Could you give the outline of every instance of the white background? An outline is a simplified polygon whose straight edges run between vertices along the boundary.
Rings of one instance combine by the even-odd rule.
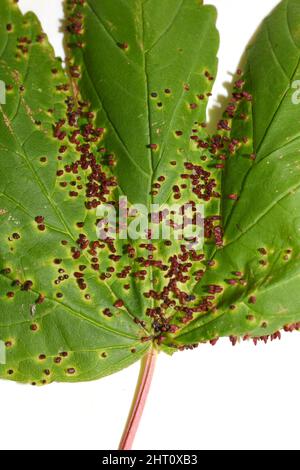
[[[299,395],[300,391],[299,368],[300,338],[297,333],[284,335],[281,341],[255,347],[251,344],[244,343],[233,348],[226,339],[214,347],[202,346],[198,350],[176,354],[171,358],[162,354],[159,358],[153,386],[135,444],[135,449],[300,449],[299,423],[300,419]],[[1,413],[0,449],[113,449],[117,446],[131,401],[139,368],[137,364],[119,373],[96,382],[77,384],[54,384],[40,389],[2,381],[0,385]],[[264,16],[277,4],[279,0],[211,0],[219,9],[218,26],[221,34],[220,65],[219,75],[214,95],[225,93],[221,84],[229,78],[228,72],[234,72],[247,42]],[[20,5],[23,10],[31,9],[37,12],[58,54],[62,54],[62,37],[58,34],[59,20],[62,16],[61,0],[20,0]]]

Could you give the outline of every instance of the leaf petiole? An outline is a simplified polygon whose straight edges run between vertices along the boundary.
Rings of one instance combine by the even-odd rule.
[[[158,352],[156,349],[152,348],[144,357],[141,362],[141,366],[138,380],[133,400],[127,421],[119,446],[119,450],[131,450],[136,433],[141,419],[151,384],[155,367],[156,360]]]

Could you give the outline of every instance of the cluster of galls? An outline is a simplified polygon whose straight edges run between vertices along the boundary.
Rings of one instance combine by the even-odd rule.
[[[28,54],[28,47],[32,42],[32,40],[26,37],[19,37],[17,40],[17,49],[24,55]]]
[[[194,249],[190,249],[185,245],[181,245],[179,254],[174,254],[168,258],[168,264],[161,264],[160,269],[165,272],[164,277],[167,282],[160,292],[153,289],[144,293],[145,297],[154,300],[155,306],[147,309],[146,314],[153,320],[152,326],[156,335],[155,338],[160,344],[165,338],[165,334],[170,333],[175,333],[179,328],[178,324],[185,324],[192,320],[195,314],[206,312],[212,307],[213,296],[208,296],[197,302],[196,296],[190,294],[183,290],[183,286],[193,279],[199,280],[199,262],[203,262],[205,255],[197,253]],[[166,241],[165,244],[171,245],[172,241]]]
[[[81,35],[83,32],[83,17],[82,13],[78,12],[77,13],[67,18],[67,31],[71,34],[77,35]]]
[[[85,191],[87,209],[93,209],[102,203],[108,202],[111,192],[117,185],[116,179],[112,176],[108,176],[108,170],[104,171],[103,167],[99,162],[99,155],[104,155],[108,153],[104,147],[99,146],[105,132],[105,128],[97,128],[92,125],[94,114],[88,111],[88,103],[83,102],[79,102],[77,106],[73,98],[68,97],[66,101],[67,107],[67,119],[61,119],[54,125],[54,137],[63,143],[66,141],[66,145],[61,145],[60,150],[61,155],[68,151],[68,146],[72,146],[79,158],[70,163],[66,164],[63,168],[57,171],[57,176],[62,180],[64,176],[69,174],[75,177],[79,183],[69,191],[69,196],[75,198],[79,196],[80,192]],[[82,176],[79,175],[81,169],[86,175],[87,183],[82,184]],[[66,188],[69,186],[68,181],[60,181],[60,187]]]
[[[235,83],[232,97],[225,111],[224,116],[218,123],[217,126],[218,133],[215,135],[206,139],[201,138],[196,135],[192,135],[191,138],[195,143],[197,147],[209,152],[210,156],[214,158],[213,165],[216,170],[224,170],[227,158],[234,156],[243,145],[247,144],[249,139],[246,135],[239,138],[233,137],[231,125],[232,119],[235,119],[245,121],[248,119],[248,115],[244,112],[240,111],[244,103],[248,103],[252,101],[252,96],[244,89],[245,83],[243,79],[241,70],[236,71],[239,77]],[[238,194],[228,194],[227,197],[233,201],[238,201]],[[253,161],[257,157],[252,152],[249,156],[249,160]],[[201,159],[208,160],[205,156]]]
[[[214,198],[220,198],[220,193],[216,191],[217,184],[216,179],[212,177],[211,172],[204,170],[202,166],[194,164],[190,162],[185,162],[184,165],[186,172],[180,175],[182,182],[180,186],[174,185],[172,189],[173,193],[173,198],[177,200],[181,199],[181,191],[186,189],[191,190],[194,195],[201,201],[207,202]]]
[[[71,162],[70,161],[57,171],[60,186],[68,191],[69,197],[74,199],[83,195],[83,202],[87,210],[93,210],[103,203],[111,202],[112,192],[117,185],[116,179],[109,174],[109,165],[113,165],[114,161],[111,155],[104,161],[108,154],[106,149],[102,146],[102,142],[105,129],[93,126],[94,114],[89,111],[89,103],[78,101],[69,96],[66,100],[66,118],[60,120],[55,124],[53,134],[61,143],[58,160],[63,162],[64,156],[68,157],[68,150],[71,149],[71,155],[79,156]],[[76,246],[71,246],[71,257],[77,261],[84,253],[87,264],[81,264],[78,271],[74,272],[73,275],[80,290],[86,290],[88,286],[84,278],[84,272],[88,267],[95,271],[99,271],[100,265],[98,251],[106,247],[113,253],[117,252],[113,245],[113,240],[107,240],[101,244],[98,240],[89,240],[86,234],[81,233],[76,242]],[[77,223],[78,228],[84,228],[84,222]],[[105,171],[100,161],[107,165]],[[63,240],[62,244],[67,246],[68,242]],[[86,299],[91,298],[87,293]]]
[[[74,42],[73,40],[67,44],[69,48],[83,48],[82,36],[84,32],[84,17],[82,12],[78,9],[85,6],[85,0],[67,0],[67,9],[70,14],[67,18],[65,28],[66,26],[66,30],[73,39],[74,37]],[[77,69],[74,76],[71,68],[71,75],[75,78],[79,78],[80,74]]]
[[[257,336],[253,337],[250,335],[244,335],[243,337],[233,336],[234,335],[229,336],[229,340],[232,346],[236,346],[240,340],[247,341],[252,340],[255,346],[260,342],[264,342],[265,344],[269,341],[280,340],[281,338],[281,332],[276,330],[273,334],[269,335]],[[197,348],[199,345],[199,343],[193,344],[181,346],[177,349],[182,350],[189,350]],[[205,344],[209,343],[212,347],[216,345],[220,339],[219,337],[216,338],[209,341],[201,341],[200,345],[201,344]],[[294,329],[298,331],[300,330],[300,323],[298,327],[299,328],[293,328],[294,325],[288,325],[284,327],[284,331],[294,331]]]
[[[7,291],[6,295],[8,299],[13,299],[15,296],[16,291],[20,291],[27,292],[31,291],[33,289],[34,285],[32,280],[28,279],[22,282],[18,279],[13,279],[13,273],[11,269],[12,268],[5,268],[0,271],[1,275],[7,278],[11,279],[11,287],[15,290],[11,291]],[[40,294],[36,301],[36,304],[40,304],[44,302],[45,298],[44,295]]]

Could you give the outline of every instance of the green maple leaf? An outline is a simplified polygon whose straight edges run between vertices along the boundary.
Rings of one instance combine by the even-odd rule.
[[[297,84],[300,77],[300,8],[296,0],[284,0],[264,22],[246,54],[245,74],[237,77],[233,97],[214,136],[206,133],[206,110],[217,66],[218,38],[215,9],[195,0],[101,0],[70,0],[65,2],[67,71],[56,57],[35,16],[30,13],[23,16],[13,0],[3,0],[0,22],[0,78],[6,85],[6,103],[0,107],[0,217],[1,233],[0,256],[0,337],[7,353],[0,370],[1,378],[40,385],[56,381],[79,381],[96,379],[121,369],[142,358],[146,358],[141,390],[147,389],[157,351],[173,352],[228,335],[234,344],[240,338],[259,340],[280,337],[279,329],[298,330],[300,319],[297,286],[299,271],[299,163],[299,107],[297,103]],[[97,236],[98,210],[107,203],[117,204],[119,196],[127,197],[129,205],[142,204],[151,212],[155,203],[159,212],[173,204],[203,204],[205,209],[204,247],[199,249],[179,240],[155,238],[103,241]],[[132,440],[135,416],[131,416],[122,446]],[[150,232],[162,224],[159,219],[149,225]],[[141,391],[136,402],[142,407],[145,395]]]

